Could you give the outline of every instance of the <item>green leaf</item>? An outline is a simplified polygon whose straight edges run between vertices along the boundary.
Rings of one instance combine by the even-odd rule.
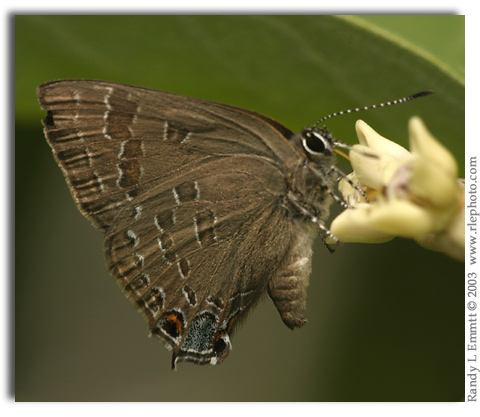
[[[413,114],[421,115],[434,134],[461,158],[463,148],[464,126],[464,84],[452,65],[428,52],[427,44],[415,45],[412,39],[393,34],[372,24],[372,17],[292,16],[16,16],[16,117],[39,118],[40,112],[32,94],[37,85],[44,81],[61,78],[93,78],[110,80],[219,101],[248,108],[271,116],[294,130],[313,123],[322,116],[343,109],[363,106],[402,97],[426,89],[435,90],[436,96],[393,109],[373,111],[329,121],[330,128],[341,141],[356,143],[352,122],[360,116],[387,137],[406,143],[406,120]],[[442,22],[452,22],[455,32],[449,34],[452,56],[464,50],[460,16],[442,17]],[[443,27],[426,30],[420,17],[397,16],[404,26],[432,36],[446,32]],[[439,44],[445,39],[439,36]]]

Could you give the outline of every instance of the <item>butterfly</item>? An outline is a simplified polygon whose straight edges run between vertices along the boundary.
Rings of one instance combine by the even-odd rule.
[[[333,189],[340,172],[335,168],[334,149],[338,144],[326,128],[309,127],[296,134],[274,120],[255,112],[223,104],[142,88],[109,82],[89,80],[62,80],[43,83],[37,90],[39,102],[48,115],[43,121],[45,134],[79,209],[96,227],[105,233],[104,252],[107,267],[126,295],[148,321],[151,334],[161,339],[172,352],[172,368],[182,361],[204,364],[220,364],[231,351],[231,335],[238,324],[266,292],[272,299],[284,323],[291,329],[303,326],[306,322],[305,312],[314,237],[319,233],[332,237],[324,223],[335,196]]]

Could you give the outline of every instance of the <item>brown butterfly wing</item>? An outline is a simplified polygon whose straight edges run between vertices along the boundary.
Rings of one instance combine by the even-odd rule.
[[[220,104],[162,92],[107,82],[82,80],[63,80],[46,83],[39,87],[37,94],[42,107],[47,113],[44,123],[46,136],[57,160],[62,168],[73,195],[82,213],[101,229],[107,229],[122,206],[153,186],[192,167],[226,155],[239,154],[253,154],[280,165],[295,155],[295,151],[285,139],[293,133],[273,120],[252,112]]]
[[[178,361],[189,361],[197,363],[220,363],[229,353],[231,346],[229,335],[237,321],[262,295],[284,259],[291,241],[291,221],[285,221],[289,214],[285,209],[278,210],[278,194],[282,189],[273,189],[268,184],[281,184],[282,174],[274,165],[261,166],[264,176],[254,175],[264,162],[248,156],[231,156],[199,167],[193,171],[157,186],[123,209],[107,233],[105,251],[110,269],[129,297],[143,313],[150,325],[151,332],[159,336],[173,348],[173,365]]]
[[[47,82],[38,88],[39,101],[48,114],[44,122],[46,136],[81,211],[97,227],[106,231],[105,250],[107,264],[129,299],[145,314],[153,334],[160,336],[173,350],[173,363],[184,360],[199,363],[219,363],[227,356],[231,346],[229,337],[235,324],[267,289],[287,325],[292,328],[304,324],[303,312],[311,253],[308,230],[296,230],[292,216],[285,203],[287,165],[298,160],[298,153],[287,140],[293,133],[271,119],[253,112],[225,105],[115,83],[81,80]],[[297,262],[305,248],[307,262]]]

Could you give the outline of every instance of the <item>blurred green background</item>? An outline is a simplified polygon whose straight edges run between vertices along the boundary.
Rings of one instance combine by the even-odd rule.
[[[156,340],[148,338],[148,326],[124,297],[102,263],[102,237],[77,210],[43,135],[40,121],[44,116],[36,100],[35,89],[41,82],[62,78],[95,78],[152,88],[244,107],[271,116],[295,131],[334,111],[395,99],[430,88],[437,94],[407,104],[329,120],[327,125],[339,140],[355,144],[354,121],[360,117],[383,135],[408,147],[407,120],[414,114],[422,117],[433,134],[452,151],[464,171],[464,16],[15,16],[15,391],[16,401],[461,401],[464,396],[464,265],[401,238],[382,245],[345,244],[331,256],[319,240],[314,249],[314,263],[308,297],[308,325],[292,332],[284,326],[269,298],[260,304],[233,338],[233,350],[222,366],[199,366],[181,363],[177,372],[170,371],[170,353]]]

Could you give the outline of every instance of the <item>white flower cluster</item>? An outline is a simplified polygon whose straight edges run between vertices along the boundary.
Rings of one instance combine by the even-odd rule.
[[[442,252],[460,261],[464,260],[465,244],[464,181],[458,179],[458,166],[452,154],[432,136],[418,116],[409,120],[409,132],[410,152],[399,145],[381,136],[360,119],[355,125],[360,144],[353,146],[350,152],[351,164],[354,170],[349,176],[352,183],[364,189],[364,195],[345,180],[340,181],[339,189],[347,203],[354,208],[343,211],[331,224],[330,231],[343,242],[382,243],[390,240],[397,236],[414,239],[423,246],[429,249]]]

